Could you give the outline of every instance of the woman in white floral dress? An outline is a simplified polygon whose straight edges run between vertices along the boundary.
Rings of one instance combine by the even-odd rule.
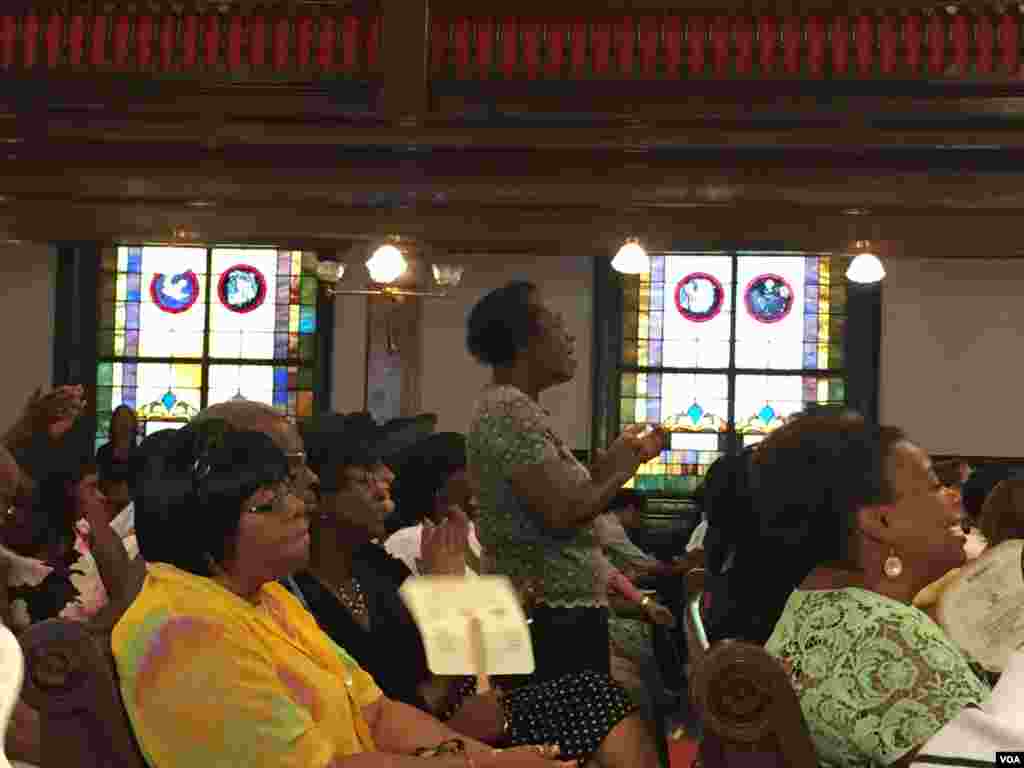
[[[989,687],[973,673],[967,658],[929,617],[910,603],[920,589],[966,559],[959,509],[943,491],[926,453],[894,428],[872,426],[851,417],[802,416],[773,433],[754,455],[752,489],[756,515],[754,539],[770,561],[737,563],[744,571],[743,588],[735,592],[737,610],[751,611],[765,619],[773,612],[778,619],[765,647],[788,669],[821,764],[838,768],[908,765],[920,747],[965,707],[983,703]]]
[[[476,360],[492,368],[494,377],[477,402],[467,440],[468,462],[479,483],[480,515],[478,533],[490,568],[533,594],[532,633],[536,667],[535,680],[550,680],[570,673],[588,671],[609,675],[608,598],[602,572],[601,550],[592,523],[642,463],[661,453],[665,437],[659,430],[642,437],[639,430],[628,431],[610,446],[600,465],[588,471],[549,426],[549,415],[538,402],[541,391],[570,381],[575,373],[574,340],[560,316],[545,306],[535,285],[515,281],[485,295],[474,307],[467,322],[467,347]]]

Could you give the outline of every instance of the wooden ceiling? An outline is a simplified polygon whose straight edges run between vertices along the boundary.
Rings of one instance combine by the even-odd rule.
[[[868,237],[888,256],[1010,259],[1024,254],[1018,221],[1024,208],[1024,82],[1016,74],[973,78],[849,78],[511,79],[438,77],[429,64],[430,14],[544,14],[544,3],[473,0],[382,0],[378,3],[313,2],[126,2],[22,3],[40,13],[266,14],[278,18],[327,13],[377,15],[384,21],[379,65],[347,77],[206,71],[158,77],[152,73],[13,67],[0,72],[0,240],[52,240],[260,242],[337,251],[395,233],[451,253],[600,253],[635,234],[654,248],[743,243],[834,250]],[[835,13],[835,3],[700,3],[683,0],[606,1],[560,5],[562,14],[683,13]],[[850,13],[930,9],[937,3],[847,3]]]

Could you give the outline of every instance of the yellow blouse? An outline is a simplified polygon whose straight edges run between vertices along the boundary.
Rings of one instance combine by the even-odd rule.
[[[383,694],[364,670],[317,627],[315,620],[284,587],[271,582],[260,589],[258,604],[248,602],[211,579],[196,576],[166,564],[150,564],[142,591],[112,632],[112,645],[120,679],[123,700],[142,751],[152,768],[211,768],[243,766],[250,768],[328,768],[337,759],[376,748],[361,709],[377,701]]]

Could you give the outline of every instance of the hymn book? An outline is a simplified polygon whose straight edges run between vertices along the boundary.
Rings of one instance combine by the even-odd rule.
[[[962,569],[959,575],[940,597],[937,608],[938,620],[953,641],[973,659],[991,672],[1000,673],[1013,653],[1024,648],[1024,561],[1024,540],[1010,540],[992,548]]]
[[[486,675],[521,675],[533,673],[535,666],[528,623],[517,594],[510,581],[502,577],[486,576],[475,579],[451,576],[421,576],[407,579],[401,588],[401,595],[422,635],[429,670],[437,676],[476,675],[486,691]]]

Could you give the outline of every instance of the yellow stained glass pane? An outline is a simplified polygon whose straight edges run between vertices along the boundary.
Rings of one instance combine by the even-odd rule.
[[[817,382],[818,395],[817,396],[817,402],[821,403],[825,403],[829,401],[829,387],[827,379],[822,379]]]
[[[635,404],[635,414],[634,418],[636,423],[646,423],[646,399],[638,398]]]
[[[182,364],[180,363],[173,366],[173,379],[175,388],[190,389],[197,389],[201,387],[202,373],[202,369],[200,365],[192,364]]]
[[[637,365],[642,366],[647,366],[649,363],[649,345],[647,340],[642,339],[637,341]]]
[[[301,273],[303,251],[291,251],[291,270],[290,274],[295,275]]]
[[[128,265],[128,247],[119,247],[117,250],[117,270],[120,272],[126,272]]]
[[[299,331],[300,307],[297,305],[292,305],[289,309],[289,333],[298,333]]]
[[[645,339],[649,338],[649,329],[650,323],[649,316],[649,312],[645,310],[641,310],[638,316],[638,338]]]
[[[632,478],[630,480],[626,482],[623,486],[623,488],[626,488],[633,489],[635,485],[635,480],[636,479]]]
[[[122,386],[123,382],[123,364],[119,363],[113,364],[113,373],[112,382],[113,386],[118,387]]]
[[[818,272],[819,270],[819,282],[823,287],[829,285],[831,282],[831,269],[830,260],[826,257],[824,257],[819,260]]]
[[[118,302],[122,302],[126,300],[127,296],[127,274],[117,274],[116,279],[116,290],[115,297]]]
[[[647,374],[639,373],[641,374],[637,374],[636,387],[636,395],[647,395]]]
[[[123,356],[125,347],[125,334],[122,332],[117,332],[114,336],[114,356]]]
[[[820,344],[822,342],[827,343],[829,339],[829,316],[824,314],[818,314],[818,338]]]
[[[124,303],[119,303],[115,305],[115,329],[121,331],[125,330],[126,320],[126,309]]]

